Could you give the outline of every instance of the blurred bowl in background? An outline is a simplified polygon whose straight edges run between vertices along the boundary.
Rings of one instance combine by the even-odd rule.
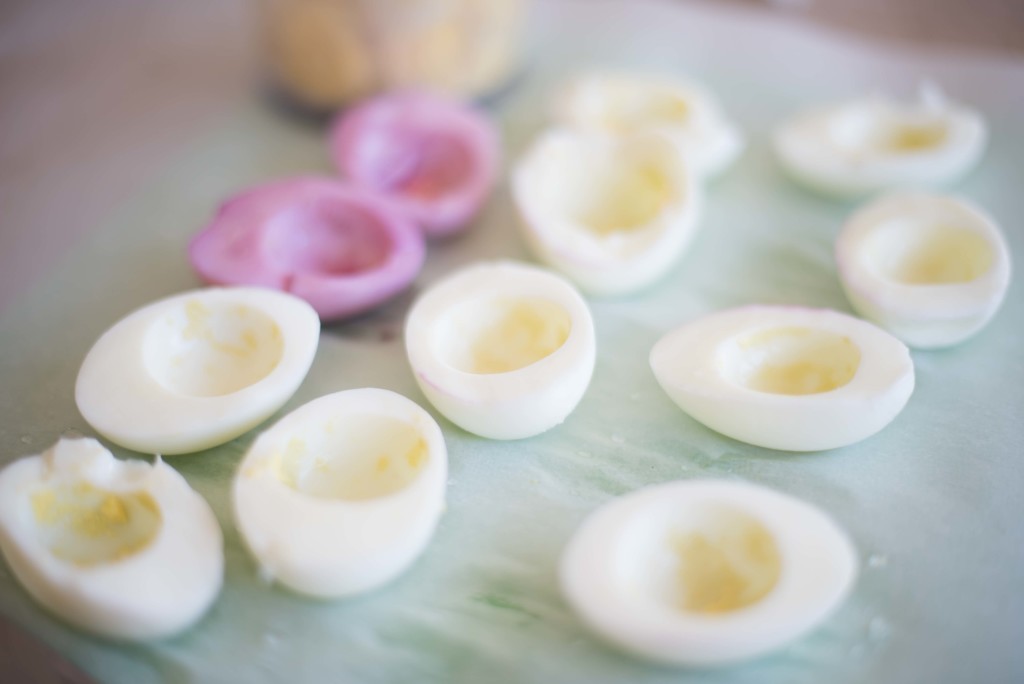
[[[395,88],[420,87],[464,98],[476,98],[500,88],[519,65],[522,25],[528,0],[262,0],[268,70],[275,85],[298,104],[313,110],[332,110],[376,92]]]

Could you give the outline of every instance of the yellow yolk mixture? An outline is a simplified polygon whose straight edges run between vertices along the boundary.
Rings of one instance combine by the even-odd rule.
[[[85,482],[76,484],[41,488],[31,495],[32,512],[46,546],[54,556],[76,565],[86,567],[117,561],[137,553],[151,543],[161,526],[161,513],[155,501],[147,493],[117,494],[99,489]]]

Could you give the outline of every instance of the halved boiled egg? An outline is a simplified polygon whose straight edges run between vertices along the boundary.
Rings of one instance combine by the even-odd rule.
[[[341,597],[370,590],[390,581],[412,564],[429,542],[444,507],[448,455],[440,428],[430,415],[411,400],[388,390],[367,388],[339,392],[308,402],[280,420],[254,442],[240,465],[233,483],[234,518],[244,541],[259,565],[261,575],[302,594],[323,598]]]
[[[280,408],[300,386],[313,360],[319,338],[319,320],[313,308],[297,297],[267,289],[238,287],[197,290],[159,300],[128,315],[103,334],[88,353],[80,369],[75,390],[76,403],[84,419],[103,436],[120,445],[136,451],[167,455],[198,451],[221,444],[253,428]]]
[[[361,314],[379,305],[406,289],[420,272],[425,256],[425,241],[418,227],[394,207],[392,202],[368,190],[324,178],[300,177],[267,183],[239,193],[222,204],[212,221],[189,244],[189,259],[194,269],[206,282],[219,285],[254,285],[286,291],[307,301],[324,320],[337,320]]]
[[[663,276],[676,263],[694,234],[701,201],[690,169],[682,155],[661,134],[641,134],[619,138],[567,129],[553,129],[542,133],[514,168],[513,190],[526,240],[540,259],[562,272],[588,293],[599,295],[623,294],[640,290]]]
[[[390,93],[370,99],[340,116],[331,129],[330,146],[334,162],[343,175],[358,186],[369,188],[387,197],[396,209],[416,222],[429,237],[449,235],[464,229],[486,201],[497,176],[500,141],[494,126],[483,113],[457,100],[426,92],[407,91]]]
[[[209,504],[173,469],[158,459],[153,465],[139,460],[119,460],[94,439],[62,439],[41,455],[23,458],[0,470],[0,549],[19,582],[38,602],[73,625],[90,632],[117,639],[139,640],[166,637],[188,628],[204,614],[218,595],[222,582],[224,560],[222,534]]]
[[[674,142],[687,157],[695,173],[705,177],[719,174],[735,160],[743,149],[743,138],[736,126],[725,118],[715,96],[701,85],[673,77],[630,73],[596,72],[579,76],[568,84],[556,105],[556,118],[564,125],[617,135],[644,132],[657,132]]]
[[[561,590],[575,612],[596,634],[629,653],[668,664],[705,666],[726,664],[764,654],[798,638],[823,621],[847,596],[857,575],[857,554],[846,534],[822,511],[793,497],[748,483],[693,479],[652,486],[614,500],[588,516],[563,553],[560,569]]]
[[[890,334],[865,321],[835,311],[782,306],[748,306],[718,312],[683,325],[665,335],[653,348],[649,359],[656,379],[665,391],[687,414],[715,431],[749,444],[789,451],[814,451],[840,447],[868,438],[890,423],[906,404],[914,388],[914,366],[906,346]]]
[[[1009,286],[1011,267],[1008,244],[992,218],[970,203],[950,197],[920,193],[899,193],[883,197],[858,210],[844,226],[836,242],[836,258],[843,286],[854,308],[864,317],[872,320],[913,347],[932,348],[954,345],[977,333],[996,314]]]
[[[591,379],[596,353],[594,326],[587,304],[569,282],[541,268],[509,261],[472,264],[434,284],[414,305],[406,322],[405,339],[409,361],[419,386],[433,406],[464,430],[493,439],[519,439],[539,434],[563,422],[580,401]]]
[[[835,196],[854,197],[899,186],[933,187],[951,184],[974,167],[983,153],[987,136],[985,122],[978,112],[949,101],[936,87],[922,87],[919,102],[908,104],[878,96],[851,100],[800,113],[781,125],[773,140],[777,156],[794,179],[811,188]]]

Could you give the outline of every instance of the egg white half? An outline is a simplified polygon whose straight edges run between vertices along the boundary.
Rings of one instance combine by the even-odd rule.
[[[587,517],[564,551],[559,568],[562,593],[581,620],[602,639],[634,655],[672,665],[717,666],[752,658],[778,648],[800,637],[823,621],[848,595],[857,574],[857,553],[845,533],[825,513],[802,501],[757,485],[730,481],[690,480],[647,487],[609,502]]]
[[[590,295],[629,294],[651,285],[676,264],[695,234],[702,199],[687,161],[664,136],[652,133],[617,137],[568,129],[551,129],[541,134],[514,167],[512,185],[524,235],[537,257],[563,273]]]
[[[62,439],[43,454],[20,459],[0,470],[0,549],[19,582],[39,603],[68,622],[84,630],[115,639],[142,640],[166,637],[188,628],[204,614],[218,595],[222,583],[224,560],[222,534],[209,504],[173,469],[158,459],[154,464],[136,460],[120,461],[94,439]]]
[[[781,306],[747,306],[714,313],[673,329],[656,343],[650,354],[650,365],[659,384],[683,411],[711,429],[738,440],[763,447],[792,451],[812,451],[836,448],[863,440],[887,426],[902,410],[914,389],[914,368],[907,347],[892,335],[868,322],[831,310]]]
[[[774,135],[774,147],[779,160],[794,179],[812,189],[837,197],[856,197],[896,187],[939,187],[954,183],[974,167],[983,154],[987,136],[987,124],[978,112],[952,102],[934,87],[924,87],[918,102],[908,104],[880,96],[860,98],[812,109],[798,114],[783,123]]]
[[[437,282],[416,301],[406,322],[405,339],[408,358],[419,387],[434,407],[461,428],[490,439],[518,439],[537,435],[563,422],[573,412],[589,385],[597,355],[593,320],[585,301],[568,281],[544,269],[507,260],[469,265]]]
[[[83,417],[101,434],[121,446],[137,451],[166,455],[193,452],[219,445],[253,428],[280,408],[300,386],[312,362],[319,340],[319,318],[310,305],[293,295],[253,286],[199,289],[163,299],[131,313],[104,333],[89,351],[79,371],[75,391],[76,403]]]
[[[593,72],[577,77],[568,83],[558,99],[555,114],[556,118],[562,125],[616,135],[650,132],[660,133],[673,142],[687,158],[695,173],[704,178],[721,174],[740,154],[744,145],[743,138],[737,127],[726,119],[717,100],[712,93],[700,84],[662,75],[616,72]]]
[[[240,465],[232,485],[235,522],[263,577],[304,595],[320,598],[336,598],[366,592],[389,582],[407,569],[426,548],[443,510],[447,475],[447,453],[441,430],[429,414],[409,399],[388,390],[367,388],[336,392],[309,402],[281,419],[254,442]]]
[[[915,191],[886,195],[859,209],[845,224],[836,241],[835,253],[842,284],[853,307],[863,316],[880,325],[911,346],[921,348],[938,348],[958,344],[980,331],[998,311],[1010,283],[1011,265],[1008,245],[998,225],[980,209],[965,200]]]

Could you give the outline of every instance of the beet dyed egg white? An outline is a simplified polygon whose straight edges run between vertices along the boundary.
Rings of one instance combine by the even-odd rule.
[[[184,630],[197,621],[213,603],[221,587],[224,562],[222,536],[216,518],[205,500],[177,472],[159,460],[152,464],[137,460],[120,461],[94,439],[62,439],[45,453],[16,461],[0,471],[0,548],[16,578],[35,600],[68,622],[84,630],[115,639],[140,640],[165,637]]]
[[[822,622],[846,597],[856,577],[857,553],[844,532],[823,512],[804,502],[760,486],[727,481],[691,480],[652,486],[614,500],[590,515],[572,538],[562,557],[560,575],[562,591],[571,606],[591,630],[612,644],[635,655],[668,664],[702,666],[721,665],[758,656],[791,642]]]
[[[835,311],[778,306],[748,306],[715,313],[676,328],[657,342],[649,356],[652,370],[662,388],[687,414],[717,432],[749,444],[789,451],[813,451],[837,448],[863,440],[887,426],[904,407],[914,389],[914,367],[906,346],[888,333],[865,321]]]
[[[448,455],[440,428],[427,412],[403,396],[381,389],[355,389],[328,395],[307,403],[280,420],[256,440],[241,463],[233,484],[234,517],[245,543],[260,566],[261,575],[302,594],[320,598],[342,597],[371,590],[392,580],[412,564],[428,544],[444,507]]]
[[[307,177],[268,183],[240,193],[223,204],[210,224],[194,237],[189,247],[189,257],[195,271],[207,282],[220,285],[253,285],[286,291],[310,303],[324,321],[348,318],[374,308],[406,289],[417,276],[425,259],[425,242],[419,229],[391,205],[390,201],[368,191],[323,178]]]
[[[658,132],[674,142],[687,157],[696,173],[706,177],[720,174],[737,158],[743,147],[742,137],[737,128],[725,118],[715,97],[702,86],[664,76],[618,73],[592,73],[581,76],[569,83],[556,105],[556,117],[563,125],[617,135],[644,132]]]
[[[400,92],[377,97],[343,114],[333,126],[330,137],[331,151],[335,164],[344,176],[359,186],[369,188],[388,197],[395,207],[422,227],[428,236],[444,236],[463,230],[485,202],[496,179],[500,142],[496,131],[484,114],[456,101],[423,92]]]
[[[626,294],[640,290],[662,277],[677,261],[692,239],[699,214],[700,200],[692,175],[683,157],[664,136],[652,133],[618,138],[567,129],[551,129],[540,136],[514,168],[513,189],[527,242],[540,259],[563,273],[592,295]]]
[[[842,283],[853,306],[863,316],[877,323],[913,347],[934,348],[955,345],[978,332],[996,313],[1008,289],[1011,267],[1008,245],[997,225],[981,211],[963,200],[921,193],[899,193],[880,198],[856,212],[845,225],[836,242],[836,258]]]
[[[593,322],[588,307],[576,290],[565,280],[540,268],[499,260],[468,266],[433,285],[414,305],[406,322],[405,337],[408,358],[417,382],[429,401],[447,418],[469,432],[492,439],[519,439],[539,434],[563,422],[575,408],[589,385],[595,362],[596,348]]]
[[[127,316],[103,334],[88,353],[79,371],[75,391],[76,403],[84,419],[103,436],[122,446],[136,451],[166,455],[193,452],[219,445],[247,432],[279,409],[299,387],[312,363],[319,340],[319,320],[310,305],[291,295],[260,288],[213,288],[188,292],[152,303]]]
[[[811,188],[827,194],[842,197],[854,197],[900,186],[933,187],[951,184],[973,168],[983,153],[987,136],[985,122],[977,112],[950,102],[936,87],[922,87],[919,103],[907,104],[876,96],[834,104],[799,114],[783,124],[775,134],[774,143],[777,156],[794,179]]]

